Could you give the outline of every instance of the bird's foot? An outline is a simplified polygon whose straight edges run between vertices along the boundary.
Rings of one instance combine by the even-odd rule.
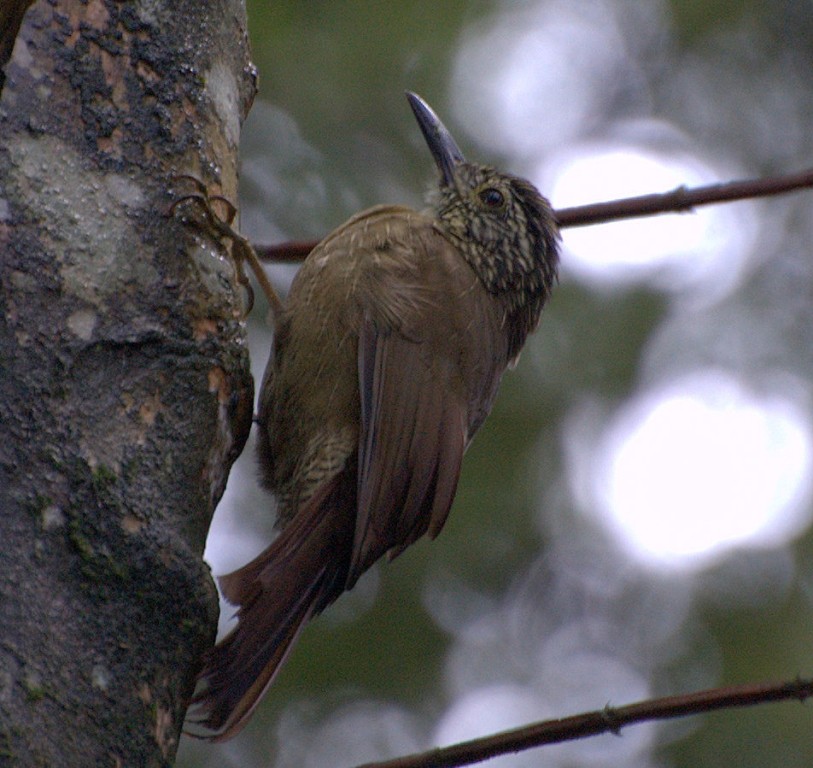
[[[192,187],[192,192],[176,197],[169,209],[169,215],[177,216],[201,228],[217,241],[228,240],[231,244],[231,251],[234,259],[237,282],[246,290],[247,300],[244,316],[249,315],[254,303],[254,293],[245,271],[245,264],[248,263],[267,298],[274,318],[278,317],[282,307],[280,300],[270,283],[251,243],[233,227],[237,211],[236,207],[226,198],[220,195],[211,195],[203,182],[195,176],[182,174],[172,178],[176,185],[185,184]]]

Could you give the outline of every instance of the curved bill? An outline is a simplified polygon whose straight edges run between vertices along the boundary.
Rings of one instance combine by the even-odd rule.
[[[407,91],[406,95],[421,130],[429,148],[442,175],[443,181],[446,185],[454,185],[454,168],[465,161],[461,151],[447,129],[428,104],[415,93]]]

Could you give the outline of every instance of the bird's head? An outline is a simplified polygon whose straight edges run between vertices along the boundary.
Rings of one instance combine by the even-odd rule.
[[[553,211],[549,203],[529,181],[487,166],[466,162],[454,139],[426,102],[414,93],[407,92],[407,97],[441,175],[439,189],[431,195],[431,211],[443,232],[455,243],[489,292],[505,297],[511,310],[531,315],[527,318],[531,330],[536,324],[541,309],[556,279],[559,235]]]

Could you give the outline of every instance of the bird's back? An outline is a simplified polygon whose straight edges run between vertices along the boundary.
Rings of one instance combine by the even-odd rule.
[[[383,336],[392,336],[414,346],[424,365],[410,373],[433,379],[436,387],[446,387],[463,409],[466,443],[488,413],[507,359],[504,309],[499,299],[485,292],[472,269],[431,217],[404,207],[378,206],[353,217],[314,249],[294,279],[266,372],[258,422],[266,426],[259,438],[266,485],[278,495],[282,525],[328,475],[337,472],[358,448],[361,415],[358,366],[360,330],[365,319]]]

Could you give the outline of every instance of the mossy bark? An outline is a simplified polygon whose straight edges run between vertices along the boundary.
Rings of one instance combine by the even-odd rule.
[[[14,766],[171,766],[199,658],[215,634],[218,598],[201,556],[211,516],[250,428],[253,393],[235,266],[221,243],[168,215],[174,176],[195,174],[215,193],[236,199],[238,133],[256,89],[247,46],[244,6],[240,0],[87,0],[36,0],[23,16],[0,96],[0,608],[0,764]]]

